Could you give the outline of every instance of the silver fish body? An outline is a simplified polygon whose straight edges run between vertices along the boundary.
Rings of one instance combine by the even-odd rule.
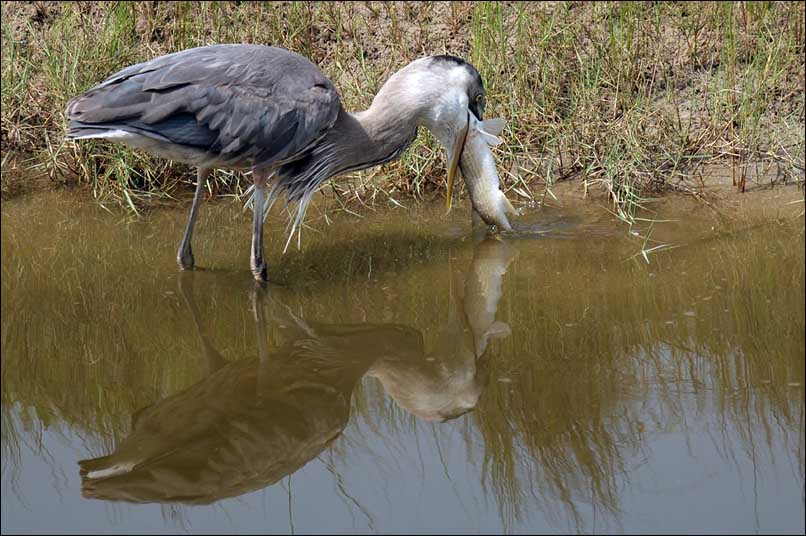
[[[473,115],[469,114],[467,135],[460,161],[461,172],[469,192],[474,211],[487,225],[494,225],[503,230],[512,230],[506,214],[518,214],[511,203],[500,189],[500,183],[494,158],[489,145],[498,145],[501,141],[496,135],[504,128],[504,121],[500,119],[492,119],[482,122],[477,120]]]

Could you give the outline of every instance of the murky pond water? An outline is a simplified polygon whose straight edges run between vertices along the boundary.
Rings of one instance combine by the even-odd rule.
[[[179,273],[173,260],[186,211],[161,210],[135,221],[68,194],[45,193],[9,201],[2,206],[2,527],[4,532],[586,532],[804,532],[804,219],[772,224],[722,221],[701,204],[682,204],[667,212],[681,221],[656,225],[652,238],[677,247],[640,256],[642,242],[591,202],[580,208],[544,209],[520,220],[520,233],[500,239],[475,240],[464,210],[384,210],[358,218],[345,214],[313,221],[301,248],[280,256],[285,237],[267,227],[271,285],[257,289],[248,270],[249,217],[228,201],[204,204],[193,247],[200,271]]]

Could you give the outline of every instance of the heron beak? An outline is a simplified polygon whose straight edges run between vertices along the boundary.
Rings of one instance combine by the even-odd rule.
[[[461,157],[466,140],[469,126],[469,116],[466,124],[459,132],[456,138],[448,167],[447,182],[447,210],[450,211],[452,198],[453,184],[455,179],[456,173]]]

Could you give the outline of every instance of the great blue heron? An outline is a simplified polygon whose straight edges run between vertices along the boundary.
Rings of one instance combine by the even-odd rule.
[[[190,241],[206,179],[213,168],[252,170],[254,211],[250,263],[255,279],[266,281],[267,270],[263,255],[263,219],[279,193],[285,193],[289,202],[297,202],[297,212],[291,230],[292,235],[301,224],[312,195],[324,181],[336,175],[379,165],[398,158],[416,136],[418,125],[428,128],[448,151],[448,184],[453,183],[467,130],[468,109],[481,121],[485,105],[485,88],[477,70],[462,59],[445,54],[415,60],[389,78],[366,111],[351,114],[343,109],[337,89],[311,61],[296,53],[274,47],[254,45],[211,45],[166,55],[120,70],[102,83],[67,104],[68,139],[105,138],[139,148],[157,156],[190,164],[198,168],[196,188],[188,222],[176,256],[181,269],[190,269],[195,264]]]

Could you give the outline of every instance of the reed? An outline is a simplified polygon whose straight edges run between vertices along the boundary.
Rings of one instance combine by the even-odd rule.
[[[189,189],[196,175],[186,166],[164,162],[103,142],[63,143],[65,102],[90,87],[121,67],[159,55],[203,44],[231,42],[272,44],[294,50],[311,58],[334,80],[348,109],[364,109],[385,79],[414,58],[428,54],[449,53],[468,58],[480,71],[488,87],[489,114],[507,118],[506,143],[495,149],[503,182],[513,199],[537,203],[557,180],[580,179],[586,192],[607,194],[618,216],[631,223],[644,198],[668,190],[695,191],[712,170],[727,171],[742,191],[755,183],[804,182],[804,5],[796,2],[688,3],[512,3],[504,2],[452,3],[368,2],[356,3],[82,2],[42,3],[5,2],[2,6],[2,196],[24,191],[32,174],[55,182],[85,184],[97,198],[114,200],[134,211],[155,197],[173,197]],[[444,155],[437,142],[424,132],[400,161],[329,183],[345,203],[398,205],[409,199],[430,199],[445,192]],[[209,183],[211,194],[237,194],[247,181],[239,174],[221,171]]]

